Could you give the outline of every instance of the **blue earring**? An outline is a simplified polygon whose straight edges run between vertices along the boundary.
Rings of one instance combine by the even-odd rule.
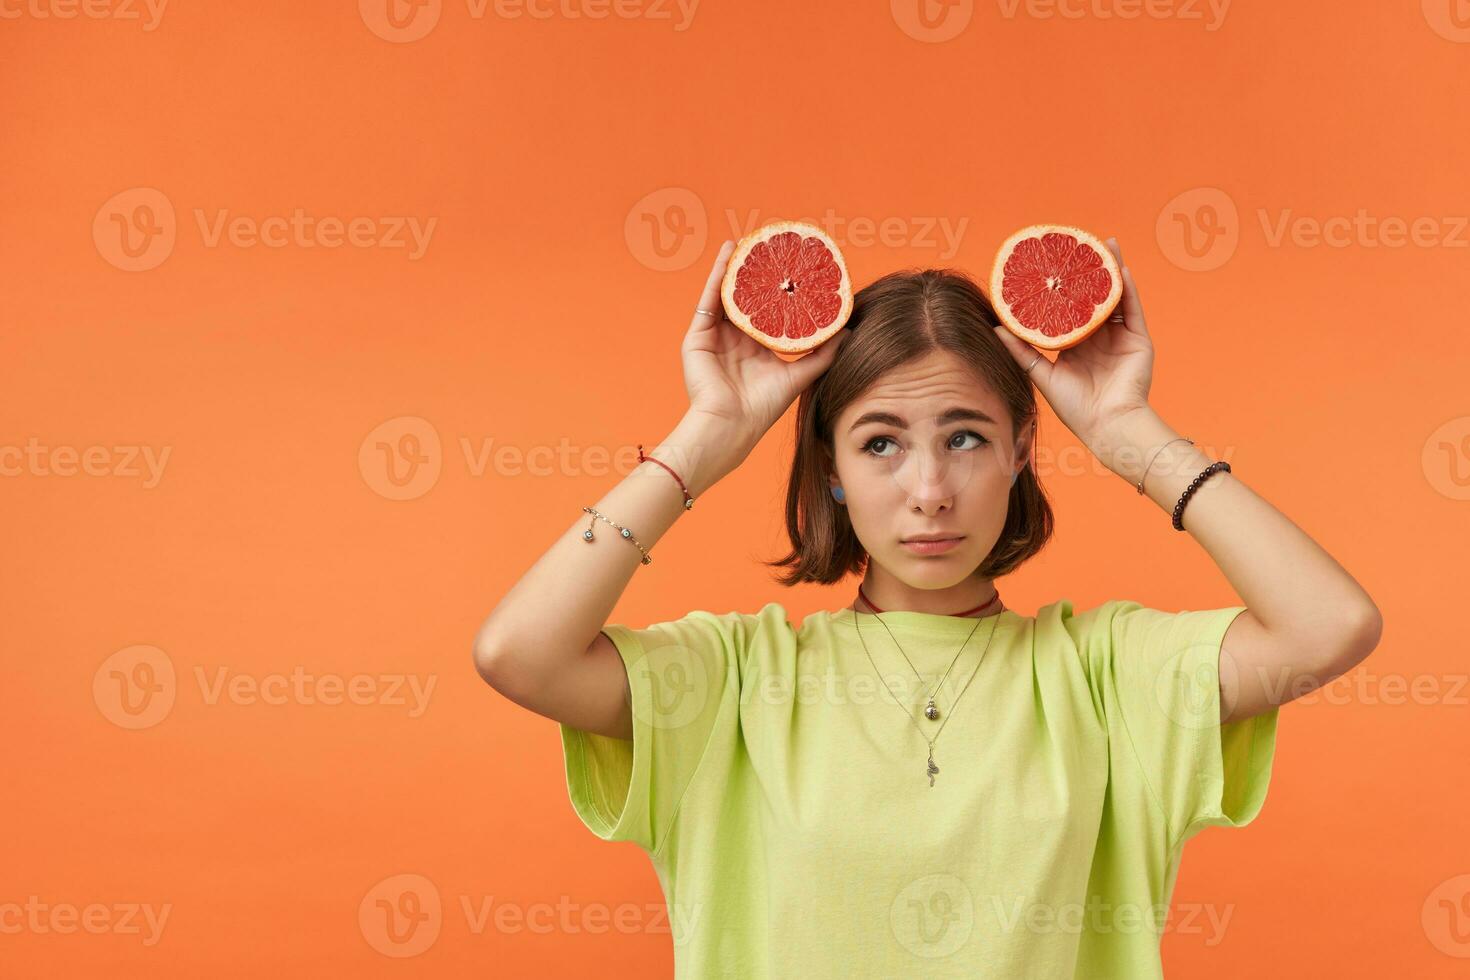
[[[835,486],[831,488],[832,496],[840,503],[845,502],[845,494],[843,490],[840,486]]]

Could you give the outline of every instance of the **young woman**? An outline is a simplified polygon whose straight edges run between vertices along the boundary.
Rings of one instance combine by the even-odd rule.
[[[1260,811],[1269,782],[1279,706],[1357,665],[1376,645],[1382,625],[1376,605],[1352,577],[1297,526],[1168,425],[1147,403],[1154,352],[1130,271],[1115,320],[1052,362],[1007,332],[971,279],[948,270],[890,274],[858,292],[848,330],[797,361],[785,362],[721,318],[718,289],[733,243],[719,253],[681,348],[690,409],[671,434],[557,540],[493,610],[475,641],[479,673],[505,697],[560,723],[570,798],[579,817],[600,839],[633,841],[650,855],[668,904],[678,977],[1161,977],[1159,941],[1184,842],[1208,825],[1243,826]],[[1036,414],[1033,384],[1086,447],[1205,549],[1246,605],[1170,613],[1118,598],[1081,612],[1061,598],[1026,616],[1004,606],[995,584],[1045,545],[1053,520],[1032,463]],[[719,615],[700,610],[638,630],[606,621],[629,580],[673,521],[740,462],[800,394],[786,514],[792,548],[782,584],[862,578],[842,610],[815,612],[793,627],[780,603]],[[1207,907],[1196,927],[1220,929],[1225,913]],[[1100,554],[1109,575],[1127,561]]]

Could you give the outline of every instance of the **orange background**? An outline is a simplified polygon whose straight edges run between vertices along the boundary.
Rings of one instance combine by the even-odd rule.
[[[673,950],[657,881],[642,852],[594,839],[570,809],[555,724],[496,695],[473,671],[470,641],[497,599],[684,411],[678,347],[714,253],[750,216],[894,219],[887,244],[837,231],[858,286],[897,266],[954,265],[982,274],[1002,237],[1025,223],[1059,220],[1118,237],[1137,279],[1158,351],[1152,400],[1159,413],[1312,535],[1365,585],[1386,616],[1382,646],[1354,675],[1431,678],[1444,696],[1408,705],[1354,681],[1343,697],[1285,706],[1269,801],[1255,825],[1193,840],[1173,899],[1230,911],[1224,942],[1170,933],[1162,944],[1168,976],[1462,976],[1470,950],[1466,837],[1467,661],[1450,628],[1470,525],[1470,361],[1465,174],[1470,15],[1463,2],[1234,4],[1214,31],[1204,4],[1163,4],[1182,16],[1102,17],[1128,0],[1071,0],[1081,18],[985,3],[927,11],[949,40],[928,41],[914,2],[701,3],[683,31],[673,3],[635,3],[642,16],[570,17],[590,0],[566,0],[544,20],[444,1],[388,19],[382,2],[173,2],[153,29],[123,17],[54,17],[66,0],[3,0],[0,39],[4,290],[2,447],[143,447],[172,453],[156,486],[124,467],[68,477],[30,462],[0,478],[5,659],[0,903],[172,907],[158,943],[120,932],[0,931],[0,976],[670,976]],[[1045,414],[1039,467],[1060,515],[1055,542],[1002,589],[1021,612],[1066,596],[1080,609],[1117,597],[1167,609],[1223,607],[1237,598],[1206,553],[1122,481],[1076,457],[1077,439]],[[753,610],[774,598],[800,617],[849,602],[854,584],[783,591],[756,561],[779,554],[791,415],[657,545],[658,561],[637,571],[614,619],[637,627],[696,608]],[[199,222],[293,214],[436,221],[427,249],[210,243]],[[435,680],[428,707],[209,699],[197,677],[370,674],[380,695],[394,674]],[[374,889],[399,874],[423,875],[441,898],[437,937],[412,958],[381,954],[370,937]],[[1340,248],[1267,234],[1288,208],[1292,217],[1432,218],[1440,242],[1384,247],[1358,232]],[[137,645],[174,667],[171,709],[133,730],[112,681],[136,674]],[[175,235],[161,262],[129,271],[118,220]],[[473,922],[464,904],[553,910],[550,929]],[[466,461],[486,444],[553,453],[540,473]],[[425,476],[403,489],[386,472],[379,444],[421,454]],[[1180,237],[1189,224],[1234,252],[1192,256]],[[943,222],[964,230],[954,254],[919,232]],[[633,928],[587,925],[626,906]]]

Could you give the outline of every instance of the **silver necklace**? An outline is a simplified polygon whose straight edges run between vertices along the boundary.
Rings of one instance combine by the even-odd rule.
[[[892,698],[896,706],[900,708],[909,719],[919,730],[921,737],[924,737],[928,745],[928,757],[926,767],[926,773],[928,776],[931,788],[935,785],[934,777],[939,772],[939,768],[935,762],[933,756],[933,747],[949,718],[947,715],[932,737],[925,736],[922,727],[920,727],[909,709],[898,701],[896,696],[889,690],[890,697]],[[951,710],[955,707],[976,676],[995,632],[999,624],[999,611],[995,614],[996,620],[988,637],[984,648],[971,675],[951,706]],[[887,685],[883,683],[876,664],[871,655],[862,636],[861,630],[858,624],[858,614],[855,605],[851,608],[853,615],[853,625],[858,634],[861,643],[868,658],[873,665],[875,674],[879,674],[879,681],[886,690],[888,689]],[[976,624],[961,646],[945,675],[946,679],[952,669],[960,654],[973,636],[979,625],[980,621],[978,618]],[[934,707],[932,695],[927,709],[926,707],[926,715],[932,719],[937,717],[937,707],[934,715],[929,715],[928,710]],[[890,636],[907,662],[907,656],[903,652],[901,647],[897,643],[896,638],[893,638],[891,630],[888,630]],[[942,687],[943,679],[941,678],[940,684]],[[885,629],[888,629],[885,622],[884,625]],[[913,666],[911,661],[909,661],[911,668]],[[1003,606],[1001,611],[1005,611]],[[880,617],[880,623],[883,623]]]
[[[937,720],[940,716],[940,712],[935,700],[935,695],[939,691],[948,675],[948,670],[940,680],[933,693],[929,696],[924,712],[925,716],[931,720]],[[901,654],[914,672],[921,686],[924,682],[924,679],[904,653],[884,621],[879,616],[879,621],[889,633],[890,637]],[[859,585],[858,596],[876,615],[884,610],[878,609],[867,597]],[[993,592],[992,598],[982,605],[969,611],[973,612],[983,610],[1000,600],[998,589]],[[950,671],[959,657],[958,651],[950,666]],[[970,636],[967,636],[966,642],[961,644],[960,651],[962,651]],[[997,614],[1005,608],[1003,602]],[[854,618],[856,623],[856,611],[854,603]],[[977,626],[972,629],[972,637],[975,628],[979,627],[977,618]]]

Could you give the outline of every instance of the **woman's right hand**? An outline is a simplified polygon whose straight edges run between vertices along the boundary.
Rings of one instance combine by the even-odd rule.
[[[748,451],[781,416],[799,394],[829,367],[849,333],[845,328],[815,349],[790,362],[748,336],[725,317],[721,296],[721,285],[735,242],[726,240],[719,252],[696,307],[716,312],[715,316],[695,312],[682,344],[682,361],[691,412],[731,426],[732,434]]]

